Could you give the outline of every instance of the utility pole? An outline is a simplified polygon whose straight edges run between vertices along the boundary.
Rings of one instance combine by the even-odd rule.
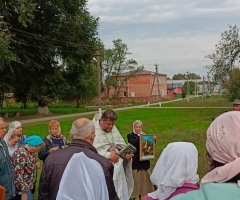
[[[159,83],[158,70],[158,66],[160,65],[156,64],[154,65],[155,67],[157,79],[158,90],[159,100],[160,102],[161,96],[159,87]]]
[[[205,77],[203,75],[203,83],[202,92],[204,95],[205,91]]]
[[[102,110],[101,103],[102,105],[101,100],[101,79],[100,64],[99,58],[100,54],[98,49],[96,53],[97,61],[97,66],[98,82],[98,100],[99,112],[99,116],[100,118],[102,114]]]
[[[150,94],[150,99],[152,97],[152,93],[154,85],[155,85],[155,80],[157,76],[158,91],[159,96],[160,94],[159,90],[159,86],[158,73],[158,67],[157,69],[158,65],[157,64],[153,65],[157,68],[155,68],[156,71],[154,76],[154,80],[153,80],[151,89]],[[150,100],[151,102],[151,99]]]
[[[208,85],[208,93],[210,90],[210,79],[209,72],[207,73]]]
[[[189,72],[187,70],[186,74],[187,72],[187,96],[189,92],[189,87],[188,76]]]

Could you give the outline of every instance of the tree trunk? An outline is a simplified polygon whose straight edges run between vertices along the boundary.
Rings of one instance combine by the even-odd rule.
[[[38,109],[38,114],[48,115],[51,114],[48,108],[48,106],[44,106],[44,107],[39,106]]]
[[[76,99],[76,107],[79,108],[80,106],[80,96],[78,91]]]
[[[38,114],[48,115],[51,114],[48,108],[47,103],[48,102],[41,100],[43,101],[39,100],[38,103]]]

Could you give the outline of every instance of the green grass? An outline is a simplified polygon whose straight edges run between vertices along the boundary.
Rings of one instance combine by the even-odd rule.
[[[179,101],[167,103],[162,104],[162,107],[232,107],[232,102],[228,102],[230,101],[223,96],[217,95],[215,96],[207,97],[203,98],[200,96],[197,98],[190,98],[188,103],[187,99],[186,99]]]

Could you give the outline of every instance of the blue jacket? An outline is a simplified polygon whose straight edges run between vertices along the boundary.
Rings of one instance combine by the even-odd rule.
[[[237,186],[239,185],[232,183],[204,183],[206,184],[201,184],[200,189],[195,191],[189,192],[185,194],[180,194],[172,198],[171,200],[240,200],[240,187]]]
[[[12,198],[17,195],[16,194],[15,187],[13,174],[12,167],[8,150],[7,146],[4,140],[0,140],[0,185],[2,185],[6,190],[6,200],[8,200]]]

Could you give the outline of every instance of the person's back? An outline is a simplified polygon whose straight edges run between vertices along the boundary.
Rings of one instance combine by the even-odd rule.
[[[103,170],[100,164],[95,160],[88,157],[82,152],[80,153],[76,153],[72,156],[65,169],[60,183],[59,189],[56,200],[76,200],[80,198],[86,200],[105,200],[109,199],[108,192],[106,184]]]
[[[230,183],[204,183],[206,184],[201,184],[200,189],[196,191],[192,192],[189,192],[185,194],[180,194],[171,199],[172,200],[239,200],[240,198],[240,188],[236,185],[238,184]]]
[[[199,176],[197,175],[198,161],[198,152],[194,144],[187,142],[174,142],[169,144],[163,151],[155,166],[150,178],[153,184],[157,186],[157,190],[144,196],[143,200],[168,200],[177,195],[199,189],[198,188],[197,183],[199,180]]]

